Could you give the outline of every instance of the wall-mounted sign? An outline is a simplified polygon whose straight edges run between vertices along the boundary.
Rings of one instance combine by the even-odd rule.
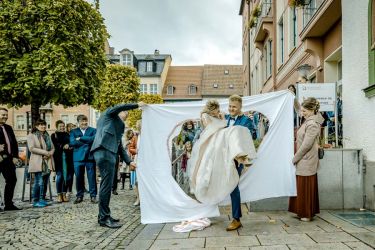
[[[301,84],[297,84],[297,94],[299,103],[302,103],[305,99],[309,97],[313,97],[317,99],[320,103],[320,111],[335,111],[336,95],[336,83],[312,83],[314,84],[306,83],[299,83]]]

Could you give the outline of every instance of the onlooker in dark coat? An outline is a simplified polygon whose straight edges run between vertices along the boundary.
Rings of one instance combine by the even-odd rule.
[[[13,204],[13,198],[15,186],[17,181],[15,164],[19,161],[18,156],[18,144],[15,135],[11,126],[5,124],[8,118],[8,110],[4,108],[0,108],[0,173],[2,173],[6,183],[4,193],[4,201],[5,205],[4,210],[6,211],[13,210],[17,210],[21,209],[17,207]]]
[[[51,138],[55,148],[54,157],[56,176],[56,188],[58,196],[57,199],[58,202],[69,202],[69,197],[66,196],[67,189],[68,185],[73,177],[71,174],[71,169],[73,169],[73,165],[70,158],[72,150],[69,145],[70,138],[69,134],[65,130],[65,125],[63,121],[59,120],[56,123],[56,128],[57,128],[56,132],[51,135]]]

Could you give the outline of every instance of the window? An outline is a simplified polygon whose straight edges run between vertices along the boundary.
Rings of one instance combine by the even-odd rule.
[[[214,83],[213,86],[213,88],[218,88],[220,86],[216,83]]]
[[[17,115],[16,118],[16,126],[17,130],[25,130],[26,128],[26,120],[24,116],[25,115]]]
[[[289,50],[290,52],[293,48],[297,46],[297,21],[296,8],[289,8]]]
[[[76,124],[78,123],[77,119],[78,115],[74,115],[73,118],[73,122],[71,123]]]
[[[267,79],[271,76],[272,72],[272,41],[270,40],[267,41],[266,52],[266,79]]]
[[[371,22],[370,27],[372,35],[370,36],[372,40],[371,45],[371,49],[374,50],[375,50],[375,0],[372,0],[371,7],[369,8],[370,12],[369,17],[371,17]]]
[[[132,60],[131,59],[131,54],[123,54],[122,57],[122,64],[125,65],[131,65]]]
[[[368,43],[369,48],[368,52],[369,56],[369,65],[368,63],[369,71],[369,87],[365,88],[364,90],[366,97],[374,97],[375,95],[375,0],[370,0],[369,3],[369,7],[368,14],[369,12],[368,27],[369,25],[368,32]]]
[[[147,63],[146,61],[146,72],[153,72],[153,62],[152,61],[148,61]]]
[[[150,84],[150,94],[158,94],[158,85],[156,84]]]
[[[232,89],[234,89],[234,85],[233,84],[229,84],[229,88]]]
[[[315,13],[317,9],[317,4],[316,0],[311,0],[309,4],[303,8],[303,27],[305,27],[309,22],[311,18],[312,18]],[[321,4],[325,1],[321,1],[320,4]]]
[[[49,114],[45,114],[45,118],[46,124],[47,124],[46,129],[51,129],[51,115]]]
[[[173,85],[168,85],[167,90],[167,95],[173,95],[174,93],[174,89]]]
[[[284,63],[284,27],[283,18],[281,18],[278,24],[278,36],[279,40],[278,44],[279,46],[278,61],[278,65],[280,65]]]
[[[65,124],[69,123],[69,115],[61,115],[61,119]]]
[[[342,61],[339,61],[337,66],[338,68],[338,80],[341,81],[342,79]]]
[[[143,94],[147,94],[147,84],[140,84],[140,93]]]
[[[229,70],[224,70],[224,75],[229,75]]]
[[[196,95],[197,89],[197,87],[193,84],[189,86],[189,95]]]

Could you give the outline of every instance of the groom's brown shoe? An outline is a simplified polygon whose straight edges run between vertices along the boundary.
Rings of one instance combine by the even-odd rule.
[[[226,231],[230,231],[235,230],[241,227],[242,225],[240,221],[235,219],[232,220],[232,221],[226,229]]]

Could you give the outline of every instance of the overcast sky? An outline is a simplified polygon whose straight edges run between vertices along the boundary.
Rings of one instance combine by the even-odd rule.
[[[109,40],[110,46],[115,48],[116,53],[125,48],[132,50],[137,54],[146,54],[153,53],[155,49],[159,49],[161,54],[172,54],[172,65],[233,64],[242,64],[241,45],[242,20],[239,14],[240,0],[100,0],[100,10],[104,18],[107,29],[111,36]]]

